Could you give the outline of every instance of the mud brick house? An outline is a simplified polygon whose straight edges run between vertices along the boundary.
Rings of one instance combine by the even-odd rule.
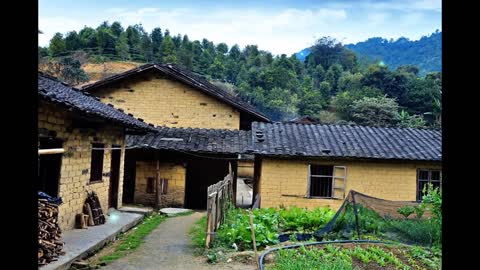
[[[129,113],[136,115],[157,126],[178,127],[242,130],[250,130],[252,121],[270,121],[267,117],[256,110],[256,108],[233,95],[213,85],[196,74],[172,64],[147,64],[84,86],[81,89],[98,97],[104,102],[113,104]]]
[[[38,78],[38,139],[39,149],[63,149],[63,153],[57,154],[39,155],[39,176],[38,189],[52,196],[61,197],[64,203],[59,206],[59,224],[63,231],[75,228],[75,214],[81,213],[88,191],[96,191],[105,214],[110,207],[120,207],[122,203],[122,192],[125,145],[125,133],[143,134],[149,131],[154,131],[153,127],[116,109],[61,82],[52,77],[39,73]]]
[[[338,208],[350,189],[372,196],[395,201],[415,201],[421,199],[421,191],[428,182],[436,186],[441,186],[441,130],[435,130],[404,128],[383,128],[358,126],[282,123],[252,123],[252,148],[256,154],[254,196],[260,193],[260,207],[273,207],[293,205],[309,208],[323,206]]]
[[[101,101],[111,103],[127,112],[133,114],[158,127],[160,131],[156,138],[147,138],[141,142],[145,146],[131,145],[139,148],[135,151],[128,151],[125,160],[125,174],[123,190],[123,202],[134,203],[155,204],[156,187],[162,185],[162,204],[169,205],[184,206],[190,208],[204,208],[207,186],[223,179],[230,169],[236,170],[236,158],[241,150],[235,145],[228,145],[234,140],[245,137],[242,131],[251,129],[252,121],[270,121],[267,117],[239,98],[213,85],[196,74],[171,64],[147,64],[84,86],[82,90],[98,97]]]

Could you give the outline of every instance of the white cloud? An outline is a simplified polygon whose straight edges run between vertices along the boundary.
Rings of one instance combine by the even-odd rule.
[[[59,32],[63,34],[73,30],[77,30],[81,29],[84,25],[81,21],[74,19],[58,16],[60,17],[39,17],[39,28],[43,33],[38,36],[39,41],[39,45],[43,46],[48,45],[49,41],[55,33]]]
[[[77,18],[55,17],[51,18],[39,17],[39,27],[45,34],[39,36],[39,42],[42,46],[46,45],[55,32],[65,33],[72,30],[78,31],[85,25],[96,28],[103,20],[114,21],[120,21],[124,27],[135,24],[141,23],[146,31],[150,31],[155,27],[161,27],[163,31],[169,29],[172,35],[181,34],[187,34],[191,40],[206,38],[216,43],[224,42],[231,46],[236,43],[242,47],[248,44],[257,44],[260,49],[270,51],[274,54],[291,54],[311,45],[319,37],[330,35],[346,43],[357,42],[373,36],[382,36],[387,38],[398,37],[402,35],[408,35],[411,24],[404,23],[396,29],[398,21],[406,22],[423,20],[420,11],[409,17],[405,17],[407,13],[400,15],[391,11],[392,6],[377,5],[374,9],[365,5],[375,5],[371,1],[361,7],[346,4],[305,9],[289,8],[275,10],[271,9],[255,9],[251,8],[196,10],[186,8],[166,9],[159,7],[146,7],[128,10],[123,8],[111,8],[104,11],[99,18],[91,18],[87,17]],[[438,1],[423,1],[414,8],[419,9],[430,9],[435,8]],[[434,27],[425,31],[434,31]],[[401,8],[399,4],[393,8]]]

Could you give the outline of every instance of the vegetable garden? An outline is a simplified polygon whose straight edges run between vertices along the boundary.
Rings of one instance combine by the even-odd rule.
[[[424,193],[422,203],[401,205],[401,202],[391,202],[356,193],[354,198],[347,198],[341,208],[336,212],[326,208],[317,208],[310,210],[296,207],[264,208],[248,210],[230,207],[226,214],[225,221],[216,232],[211,248],[205,252],[211,263],[219,260],[214,252],[233,252],[248,251],[253,249],[249,214],[252,213],[256,248],[264,253],[260,260],[260,267],[264,269],[303,269],[441,269],[441,191],[430,186]],[[374,240],[380,243],[344,243],[355,240]],[[205,235],[200,230],[197,234],[197,242],[201,243]],[[298,244],[295,248],[281,249],[293,243]],[[328,242],[320,245],[315,241]],[[328,243],[340,241],[343,243]],[[268,250],[273,247],[278,250]]]

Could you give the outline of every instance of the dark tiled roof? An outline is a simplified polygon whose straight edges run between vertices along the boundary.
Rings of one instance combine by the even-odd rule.
[[[127,135],[126,140],[127,147],[143,149],[154,149],[171,150],[191,152],[225,154],[235,154],[247,152],[251,142],[251,136],[250,131],[238,130],[207,129],[193,128],[176,128],[158,127],[156,133],[151,133],[144,135]]]
[[[63,106],[76,112],[82,114],[99,119],[110,121],[125,127],[137,130],[150,131],[155,130],[154,127],[124,113],[120,110],[113,107],[113,105],[108,105],[101,102],[96,98],[89,96],[77,89],[75,89],[60,81],[52,77],[39,72],[38,75],[38,94],[40,99]]]
[[[253,116],[260,121],[270,121],[267,116],[258,111],[255,107],[235,96],[215,86],[199,76],[187,70],[172,64],[157,64],[149,63],[141,66],[103,79],[87,85],[82,86],[82,90],[90,91],[96,88],[116,81],[124,78],[150,70],[157,70],[179,81],[184,83],[236,108],[241,111]]]
[[[436,130],[405,128],[386,128],[359,126],[281,123],[265,123],[253,122],[252,127],[252,133],[253,149],[256,154],[271,156],[320,157],[400,160],[441,161],[442,134],[440,130]]]

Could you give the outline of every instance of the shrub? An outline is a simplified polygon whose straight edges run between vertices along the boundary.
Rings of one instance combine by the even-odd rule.
[[[408,216],[410,216],[414,211],[415,213],[415,208],[411,206],[403,206],[399,208],[398,207],[397,212],[402,215],[406,218],[408,218]]]

